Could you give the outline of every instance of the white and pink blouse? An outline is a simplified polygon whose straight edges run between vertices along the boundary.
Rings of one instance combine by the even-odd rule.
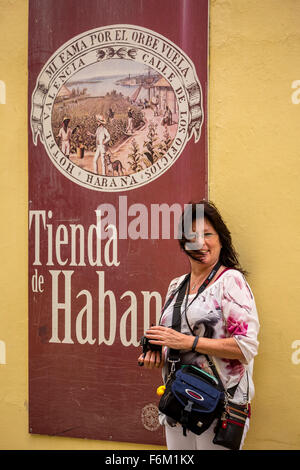
[[[250,402],[254,395],[253,372],[253,359],[258,350],[258,341],[259,323],[257,311],[253,294],[244,276],[236,269],[226,269],[217,279],[214,283],[208,286],[192,303],[185,313],[185,298],[181,307],[181,333],[192,334],[210,338],[224,338],[233,337],[238,344],[245,358],[245,362],[241,364],[240,360],[224,359],[217,357],[212,358],[225,388],[230,389],[238,384],[233,399],[236,403],[243,403],[247,401],[247,393]],[[181,351],[180,355],[182,364],[192,364],[205,369],[211,373],[206,357],[200,353],[189,351]],[[173,306],[177,296],[177,293],[171,303],[163,313],[160,324],[167,327],[172,327]],[[166,299],[170,296],[183,280],[185,275],[173,280],[169,286]],[[163,372],[164,380],[166,380],[169,366],[165,365]],[[187,306],[194,299],[195,295],[189,295]],[[167,357],[167,347],[164,353]]]

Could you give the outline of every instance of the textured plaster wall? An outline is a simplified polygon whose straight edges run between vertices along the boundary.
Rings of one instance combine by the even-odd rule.
[[[249,281],[254,291],[259,311],[261,326],[259,354],[255,364],[256,397],[253,403],[253,418],[245,449],[300,449],[299,412],[293,405],[299,401],[300,384],[299,345],[300,332],[299,323],[299,297],[300,289],[298,279],[300,254],[299,127],[300,121],[299,84],[295,83],[300,77],[300,2],[296,0],[242,0],[228,1],[216,0],[211,2],[210,57],[210,197],[217,203],[229,224],[244,266],[250,272]]]

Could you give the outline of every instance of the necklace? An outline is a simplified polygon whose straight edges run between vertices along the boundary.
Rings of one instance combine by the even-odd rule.
[[[194,291],[196,287],[200,284],[202,276],[201,277],[195,280],[191,287],[191,291]]]
[[[191,287],[192,292],[193,291],[199,283],[199,280],[198,280],[196,281],[195,282]]]

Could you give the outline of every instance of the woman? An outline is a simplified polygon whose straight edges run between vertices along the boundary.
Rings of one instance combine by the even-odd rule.
[[[232,243],[230,233],[216,207],[211,203],[202,200],[204,208],[203,234],[196,232],[197,204],[187,205],[192,211],[193,231],[198,236],[191,242],[198,242],[198,249],[193,250],[193,243],[187,243],[189,237],[184,234],[178,242],[187,255],[190,263],[190,280],[186,294],[188,304],[184,300],[181,307],[181,332],[171,329],[174,303],[177,295],[162,313],[160,324],[147,330],[146,336],[151,344],[161,345],[163,349],[162,357],[158,351],[148,351],[145,356],[141,355],[138,360],[148,369],[163,367],[163,376],[165,382],[169,371],[169,364],[167,360],[169,348],[180,350],[181,364],[193,364],[212,374],[206,356],[212,358],[224,386],[233,396],[233,402],[241,404],[251,400],[255,394],[252,377],[254,357],[257,353],[259,324],[254,298],[240,265]],[[191,432],[184,436],[180,425],[173,423],[165,416],[160,416],[161,423],[165,425],[168,450],[188,449],[219,450],[226,448],[213,444],[215,421],[209,429],[199,436]],[[166,300],[168,299],[184,279],[184,275],[170,282]],[[215,266],[217,271],[203,292],[197,296],[197,291]],[[249,425],[249,419],[247,419],[243,437],[243,441]]]

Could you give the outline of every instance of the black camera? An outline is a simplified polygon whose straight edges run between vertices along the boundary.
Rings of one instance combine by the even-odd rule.
[[[143,350],[143,356],[145,357],[146,354],[149,350],[154,351],[159,351],[161,355],[162,350],[162,346],[161,345],[157,345],[149,342],[149,339],[145,336],[143,336],[140,341],[140,346],[142,346]],[[141,366],[145,365],[142,362],[137,363]]]

